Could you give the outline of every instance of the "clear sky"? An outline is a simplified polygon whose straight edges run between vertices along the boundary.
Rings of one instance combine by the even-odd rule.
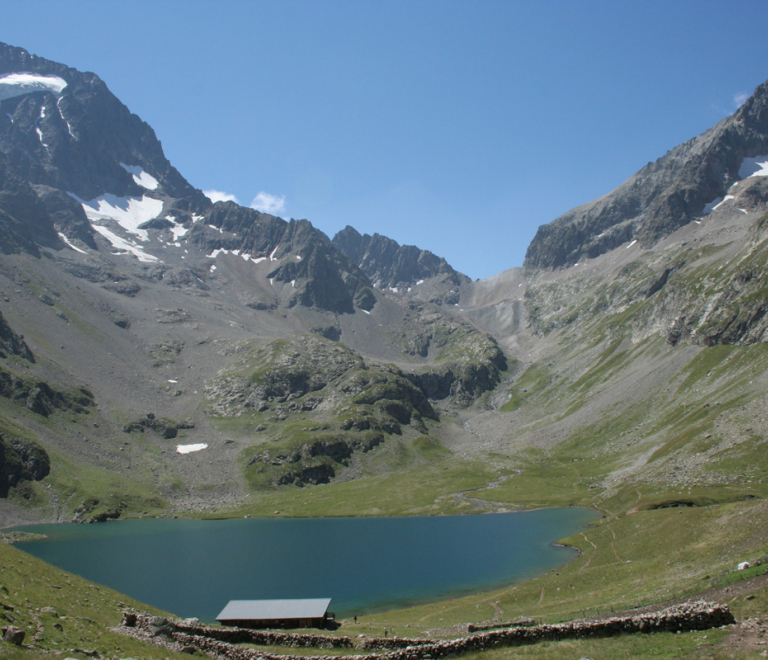
[[[195,187],[234,195],[242,205],[256,204],[286,218],[306,218],[331,237],[349,223],[362,233],[379,233],[435,252],[471,278],[485,278],[521,263],[538,226],[613,189],[641,167],[729,115],[768,75],[768,3],[763,0],[592,1],[398,0],[130,0],[3,0],[0,40],[100,76],[120,100],[154,128],[169,159]]]

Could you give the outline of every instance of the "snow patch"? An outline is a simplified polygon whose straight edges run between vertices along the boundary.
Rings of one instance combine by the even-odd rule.
[[[44,104],[41,108],[40,116],[35,122],[35,129],[39,139],[42,145],[43,145],[47,152],[49,152],[49,144],[45,143],[42,131],[39,125],[40,121],[45,118],[45,107]]]
[[[178,383],[178,380],[170,379],[169,378],[167,382],[172,383]]]
[[[100,225],[93,225],[94,229],[107,239],[114,247],[127,253],[132,254],[137,257],[139,261],[146,262],[155,262],[160,260],[156,257],[148,254],[141,249],[138,245],[115,234],[105,227]]]
[[[67,85],[65,80],[57,76],[46,76],[30,73],[13,73],[0,77],[0,101],[19,96],[40,91],[50,92],[59,96]]]
[[[69,122],[64,115],[60,105],[61,99],[60,97],[57,101],[57,108],[59,112],[60,117],[63,119],[67,126],[68,131],[71,137],[76,140],[77,138],[73,132],[71,126]]]
[[[296,288],[295,287],[296,280],[295,279],[291,281],[291,284],[292,288]]]
[[[219,231],[221,233],[223,233],[223,229],[220,228],[210,224],[207,226],[211,228],[211,229]]]
[[[423,284],[425,280],[421,279],[417,281],[416,284],[417,285]]]
[[[74,245],[62,232],[58,232],[58,236],[72,249],[83,254],[87,254],[87,252]]]
[[[751,158],[744,158],[740,167],[738,174],[741,179],[749,178],[755,176],[768,176],[768,155],[762,155]]]
[[[257,257],[259,258],[252,259],[253,263],[257,264],[262,262],[266,260],[266,257]]]
[[[278,249],[279,245],[278,246],[277,245],[269,256],[270,261],[276,261],[275,257],[274,256]]]
[[[627,249],[631,248],[631,247],[637,243],[637,242],[636,238],[635,240],[632,240],[627,247]]]
[[[296,255],[296,259],[297,261],[301,261],[302,259],[303,258],[299,255]]]
[[[368,315],[370,315],[370,311],[364,310],[365,309],[361,310],[364,313]]]
[[[82,200],[72,193],[68,193],[81,204],[88,218],[93,224],[113,220],[129,233],[137,236],[142,241],[148,241],[148,234],[146,230],[139,229],[140,225],[157,217],[162,211],[163,201],[145,197],[140,198],[132,197],[118,197],[112,194],[108,193],[88,202]]]
[[[174,238],[174,243],[180,248],[180,244],[177,243],[178,239],[183,238],[187,234],[189,230],[182,225],[177,222],[174,218],[170,216],[166,216],[166,218],[175,223],[170,229]]]
[[[734,199],[734,195],[726,195],[721,201],[714,206],[712,208],[712,212],[716,210],[725,203],[729,201],[730,200]]]
[[[159,260],[155,257],[148,254],[133,241],[119,236],[105,226],[105,222],[112,221],[118,224],[124,231],[137,237],[142,241],[148,241],[148,231],[137,228],[142,224],[158,216],[163,209],[163,202],[152,198],[118,197],[112,194],[106,194],[90,201],[84,201],[74,194],[68,193],[81,204],[94,229],[107,239],[115,248],[134,255],[142,262],[154,262]]]
[[[131,174],[134,180],[138,185],[143,187],[148,190],[156,190],[159,184],[158,180],[149,174],[139,166],[130,166],[120,162],[120,166],[130,174]]]
[[[231,254],[235,256],[240,256],[246,261],[251,260],[251,255],[248,253],[241,254],[241,250],[232,250],[221,248],[215,249],[206,257],[211,258],[216,258],[220,254],[226,255]],[[260,260],[264,260],[261,257]]]
[[[208,443],[198,443],[196,444],[177,445],[176,449],[177,453],[182,454],[187,454],[205,449],[208,447]]]

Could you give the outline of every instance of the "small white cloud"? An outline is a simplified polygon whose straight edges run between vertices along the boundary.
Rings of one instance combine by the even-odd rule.
[[[744,104],[745,101],[749,98],[749,94],[742,92],[738,92],[734,97],[734,102],[737,107],[739,107]]]
[[[232,201],[236,203],[240,203],[239,202],[236,196],[225,192],[214,190],[203,190],[204,195],[210,199],[214,203],[221,201]]]
[[[280,197],[261,191],[256,196],[250,204],[250,207],[261,212],[276,215],[285,210],[285,196]]]

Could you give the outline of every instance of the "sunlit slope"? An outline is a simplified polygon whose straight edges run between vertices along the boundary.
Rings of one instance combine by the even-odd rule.
[[[486,451],[503,456],[522,471],[484,496],[530,506],[556,502],[573,504],[581,502],[629,510],[678,504],[698,505],[763,496],[767,485],[768,454],[764,440],[768,350],[765,344],[768,305],[766,267],[768,252],[765,215],[729,212],[706,219],[709,225],[686,228],[650,252],[623,248],[565,273],[536,273],[529,282],[523,299],[530,341],[536,341],[535,351],[520,355],[520,366],[496,411],[481,415],[470,423]]]

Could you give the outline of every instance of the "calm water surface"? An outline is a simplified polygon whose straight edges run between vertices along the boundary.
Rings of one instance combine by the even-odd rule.
[[[179,616],[212,621],[230,599],[311,598],[332,597],[331,609],[339,616],[356,615],[477,592],[529,578],[566,563],[575,556],[573,550],[552,546],[553,541],[573,534],[599,515],[588,509],[546,509],[527,512],[484,515],[387,518],[332,518],[200,520],[142,519],[87,525],[70,524],[30,526],[19,529],[49,535],[45,540],[17,544],[21,549],[54,565]]]

